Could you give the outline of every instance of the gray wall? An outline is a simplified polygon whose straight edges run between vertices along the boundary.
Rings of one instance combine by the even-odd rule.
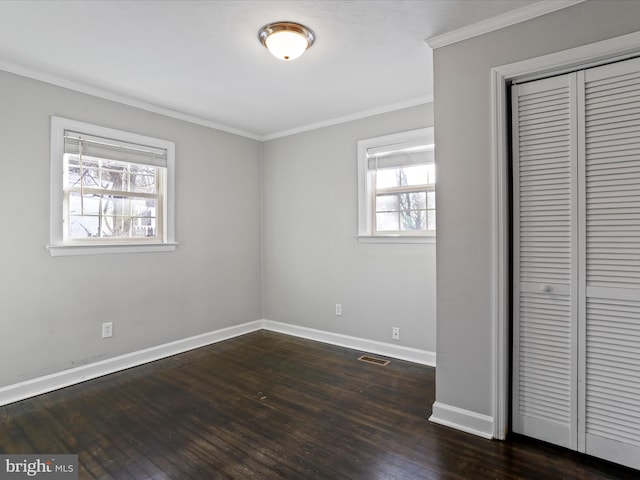
[[[434,50],[435,116],[438,174],[437,200],[438,205],[437,286],[438,317],[437,323],[438,365],[436,379],[437,402],[492,416],[493,370],[493,274],[492,236],[495,229],[492,199],[494,180],[491,175],[491,101],[490,68],[591,43],[640,30],[640,1],[601,1],[597,0],[579,4],[557,12],[482,36]]]
[[[357,169],[356,140],[434,125],[432,103],[269,141],[264,144],[263,253],[263,287],[264,315],[266,319],[378,341],[391,343],[392,326],[400,327],[400,341],[395,344],[435,352],[435,245],[366,244],[357,242]],[[343,316],[335,316],[335,303],[342,304]]]
[[[261,318],[261,179],[259,142],[162,116],[0,71],[0,201],[3,227],[0,237],[0,387],[64,369]],[[51,114],[169,140],[176,142],[176,237],[180,245],[176,252],[52,258],[45,248],[49,237],[49,155],[50,118]],[[114,338],[100,339],[101,322],[114,321]]]
[[[0,328],[2,332],[0,387],[183,338],[263,318],[390,343],[391,326],[401,327],[401,345],[435,352],[435,245],[363,245],[356,241],[357,221],[356,140],[433,125],[433,105],[415,107],[262,143],[0,71],[0,198],[4,228],[0,240]],[[49,237],[49,147],[51,114],[176,142],[176,237],[180,245],[174,253],[119,254],[52,258],[45,247]],[[101,323],[114,321],[114,338],[100,339]],[[343,317],[334,316],[334,304],[343,303]]]

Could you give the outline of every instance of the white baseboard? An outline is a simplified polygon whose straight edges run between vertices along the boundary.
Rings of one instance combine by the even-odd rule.
[[[15,402],[99,377],[215,343],[259,330],[264,329],[327,343],[427,365],[435,366],[435,353],[323,331],[267,320],[258,320],[206,333],[77,367],[0,388],[0,406]]]
[[[263,327],[264,329],[308,339],[367,352],[435,367],[436,363],[436,353],[424,350],[401,346],[355,337],[284,323],[268,320],[263,320]]]
[[[262,329],[262,321],[259,320],[183,339],[81,366],[18,383],[0,388],[0,406],[4,405],[49,392],[71,385],[157,360],[258,330]]]
[[[493,417],[481,414],[471,411],[440,403],[436,401],[433,405],[432,414],[429,421],[488,439],[493,439]]]

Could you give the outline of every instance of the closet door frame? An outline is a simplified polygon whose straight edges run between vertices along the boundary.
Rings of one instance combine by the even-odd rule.
[[[640,55],[640,31],[630,34],[544,56],[496,67],[491,70],[491,87],[492,113],[491,117],[492,141],[492,170],[494,181],[494,232],[492,245],[494,253],[493,278],[494,303],[493,326],[494,349],[493,362],[494,367],[493,396],[493,438],[504,439],[510,430],[510,345],[511,341],[510,330],[511,309],[510,302],[511,283],[510,279],[511,257],[509,240],[511,227],[509,186],[510,157],[509,133],[510,103],[508,99],[508,91],[510,84],[514,81],[532,80],[555,74],[581,69],[625,59]]]

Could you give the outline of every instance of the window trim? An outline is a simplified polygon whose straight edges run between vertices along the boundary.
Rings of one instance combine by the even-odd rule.
[[[434,130],[432,126],[419,129],[360,140],[357,142],[358,170],[358,232],[356,237],[360,243],[435,243],[436,232],[423,232],[402,234],[375,232],[373,222],[373,200],[371,196],[372,187],[371,182],[372,176],[368,174],[368,165],[367,150],[384,145],[417,141],[421,141],[427,144],[434,144]]]
[[[51,116],[50,173],[50,238],[47,248],[52,256],[83,255],[122,253],[166,252],[175,250],[178,245],[175,241],[175,209],[174,205],[175,189],[175,143],[169,141],[55,116]],[[123,142],[146,145],[167,150],[166,189],[162,201],[162,211],[164,212],[162,241],[145,243],[136,240],[126,241],[65,242],[63,218],[64,218],[63,163],[65,130],[79,131],[88,135],[111,138]]]

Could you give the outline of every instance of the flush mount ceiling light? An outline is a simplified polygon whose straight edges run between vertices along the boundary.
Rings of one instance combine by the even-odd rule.
[[[308,28],[300,24],[292,22],[276,22],[264,26],[259,31],[258,36],[262,44],[276,57],[282,60],[288,61],[299,57],[308,48],[314,43],[315,37],[314,33]]]

